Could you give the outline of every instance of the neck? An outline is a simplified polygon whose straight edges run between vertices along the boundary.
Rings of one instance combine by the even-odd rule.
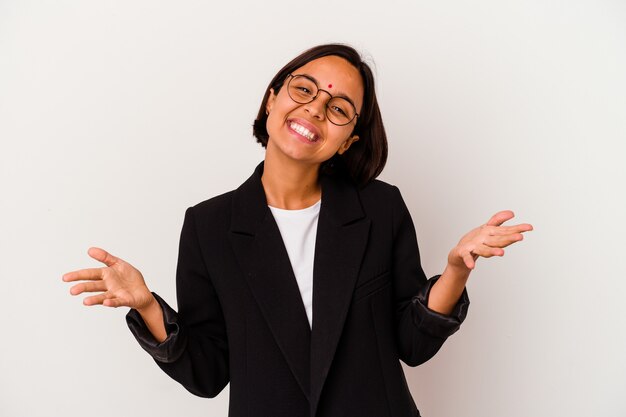
[[[261,179],[269,206],[290,210],[295,210],[309,207],[317,202],[321,197],[321,188],[319,184],[319,164],[303,164],[302,162],[290,160],[279,160],[266,153],[264,165],[264,170]]]

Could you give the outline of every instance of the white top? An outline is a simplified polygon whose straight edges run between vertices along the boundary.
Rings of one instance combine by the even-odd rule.
[[[312,327],[313,268],[317,226],[321,204],[321,200],[312,206],[297,210],[286,210],[269,206],[281,234],[300,292],[311,329]]]

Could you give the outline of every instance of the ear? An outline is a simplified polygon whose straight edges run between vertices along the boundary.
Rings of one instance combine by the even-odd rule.
[[[346,152],[353,143],[359,140],[359,136],[357,135],[352,135],[352,136],[345,140],[340,146],[337,152],[340,155]]]
[[[270,94],[267,101],[266,106],[266,114],[268,114],[271,112],[271,108],[273,107],[276,97],[276,96],[274,93],[274,89],[272,88],[270,88]]]

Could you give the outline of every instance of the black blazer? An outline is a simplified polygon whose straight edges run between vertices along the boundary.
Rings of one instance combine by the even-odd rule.
[[[280,233],[268,207],[261,182],[262,162],[250,178],[237,189],[187,209],[181,235],[177,276],[178,314],[156,295],[164,311],[168,338],[161,345],[155,342],[136,310],[129,311],[127,322],[135,337],[165,372],[194,394],[213,398],[230,382],[229,417],[236,417],[416,417],[419,413],[410,394],[399,360],[415,367],[431,358],[465,318],[469,304],[465,290],[451,316],[440,315],[426,308],[429,289],[438,277],[427,280],[421,267],[413,222],[397,188],[377,180],[359,190],[345,175],[321,176],[322,196],[315,250],[313,290],[313,327],[311,331],[293,272]]]

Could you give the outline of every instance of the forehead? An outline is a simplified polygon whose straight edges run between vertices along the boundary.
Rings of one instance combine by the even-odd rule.
[[[311,76],[318,81],[320,88],[328,90],[334,95],[346,95],[353,101],[358,110],[361,108],[364,91],[363,84],[359,71],[353,65],[343,58],[336,56],[327,56],[313,60],[293,71],[294,74],[306,74]]]

